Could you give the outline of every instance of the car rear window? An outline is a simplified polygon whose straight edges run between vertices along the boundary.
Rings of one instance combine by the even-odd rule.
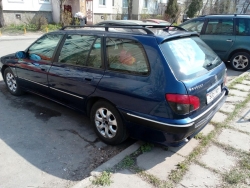
[[[167,41],[160,45],[160,47],[168,63],[173,71],[175,75],[178,80],[185,80],[200,76],[205,74],[209,71],[217,66],[223,62],[220,59],[199,37],[193,37],[189,38],[180,38],[175,40]]]

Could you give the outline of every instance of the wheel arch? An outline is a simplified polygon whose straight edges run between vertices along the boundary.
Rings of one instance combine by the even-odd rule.
[[[232,51],[229,55],[227,61],[230,61],[232,57],[235,53],[241,52],[245,52],[249,54],[250,56],[250,51],[245,49],[239,49]]]
[[[87,100],[86,109],[86,114],[89,118],[90,116],[90,114],[92,106],[98,101],[102,100],[107,102],[109,103],[116,108],[119,113],[120,113],[118,109],[116,107],[116,105],[115,105],[110,101],[102,97],[96,96],[94,97],[92,97]]]
[[[1,72],[3,79],[5,79],[4,76],[4,71],[7,69],[5,68],[9,68],[9,66],[5,65],[3,65],[1,71]]]

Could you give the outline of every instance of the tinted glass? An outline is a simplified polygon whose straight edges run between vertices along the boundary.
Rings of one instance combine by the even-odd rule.
[[[188,31],[195,31],[199,33],[201,32],[204,22],[204,20],[191,20],[193,21],[189,21],[180,26]]]
[[[184,38],[163,43],[160,46],[167,61],[174,73],[176,77],[180,80],[185,80],[200,76],[206,73],[210,70],[222,63],[219,57],[198,37],[193,37],[191,38]]]
[[[101,65],[101,42],[100,38],[97,38],[94,36],[74,35],[68,35],[66,40],[65,41],[59,56],[59,62],[73,65],[86,66],[94,67],[99,68]]]
[[[29,49],[28,51],[30,58],[36,58],[33,60],[46,60],[50,61],[52,58],[55,50],[59,42],[63,35],[53,34],[49,34],[47,35],[46,35],[37,40]]]
[[[208,24],[206,28],[205,34],[212,35],[233,35],[233,19],[212,19],[214,20],[209,20]]]
[[[237,35],[248,36],[250,36],[250,19],[242,18],[240,19],[236,19],[236,31]]]
[[[110,70],[114,70],[123,72],[141,74],[147,74],[149,71],[148,63],[146,55],[143,48],[141,44],[136,41],[132,40],[113,38],[107,38],[106,44],[108,63],[108,67]]]

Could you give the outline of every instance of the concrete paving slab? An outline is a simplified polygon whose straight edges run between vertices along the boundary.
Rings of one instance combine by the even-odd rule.
[[[235,96],[229,96],[228,98],[227,96],[226,102],[229,103],[238,104],[236,103],[243,102],[245,99],[244,98]]]
[[[217,141],[226,145],[228,145],[234,148],[244,150],[242,151],[250,152],[250,136],[246,134],[242,133],[232,130],[228,129],[224,129],[218,137]]]
[[[242,84],[237,84],[233,86],[235,89],[245,91],[250,91],[250,86]]]
[[[237,162],[237,158],[234,157],[229,155],[222,149],[216,146],[213,145],[209,147],[207,151],[201,158],[201,162],[202,162],[207,166],[216,170],[223,172],[228,172],[235,166]]]
[[[236,89],[230,89],[229,94],[230,95],[232,95],[240,97],[244,97],[244,98],[248,97],[249,93],[244,91],[234,90]]]
[[[215,188],[219,187],[221,181],[221,177],[218,175],[198,165],[192,164],[189,168],[189,170],[182,180],[177,186],[177,188],[191,188],[195,187],[200,188],[207,188],[207,187],[211,188]]]
[[[178,154],[185,157],[186,156],[188,156],[194,149],[195,148],[199,145],[199,141],[193,138],[194,139],[191,139],[188,143],[181,147],[169,147],[169,150]]]
[[[177,154],[170,151],[166,151],[160,148],[156,147],[149,152],[147,152],[137,157],[137,164],[140,168],[144,169],[149,173],[153,175],[162,180],[167,180],[168,175],[169,175],[172,170],[176,169],[178,163],[182,162],[185,158]]]
[[[250,85],[250,81],[248,80],[243,80],[242,84],[249,85]]]
[[[207,126],[206,124],[206,127],[202,129],[201,133],[205,136],[209,134],[209,133],[215,129],[215,128],[212,124],[208,124]]]
[[[124,171],[121,171],[112,175],[111,180],[112,182],[110,186],[102,186],[105,188],[151,188],[154,186],[152,186],[148,183],[144,181],[136,175],[131,173],[131,172],[127,170],[122,170]]]
[[[222,107],[221,106],[220,111],[227,113],[232,113],[234,111],[235,107],[235,105],[228,103],[224,103]]]
[[[245,108],[244,110],[240,112],[239,116],[237,116],[237,120],[234,122],[229,124],[229,126],[230,126],[239,130],[243,131],[248,132],[250,133],[250,112],[249,108]]]
[[[224,122],[227,117],[228,116],[220,112],[217,112],[214,116],[211,121],[215,123],[220,123]]]

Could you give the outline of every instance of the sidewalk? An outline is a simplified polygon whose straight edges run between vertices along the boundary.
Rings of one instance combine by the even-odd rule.
[[[0,35],[0,41],[16,40],[25,40],[34,39],[34,40],[42,36],[45,33],[38,32],[36,33],[30,33],[15,35],[8,35],[4,34]]]
[[[81,188],[85,187],[90,188],[98,187],[123,188],[128,188],[171,187],[183,188],[204,187],[214,188],[221,187],[250,187],[250,92],[250,72],[245,72],[240,76],[226,84],[230,89],[229,95],[225,103],[220,110],[215,115],[212,120],[196,137],[192,139],[184,146],[180,148],[166,148],[149,144],[138,142],[128,148],[93,171],[91,172],[91,176],[76,184],[73,188]]]

